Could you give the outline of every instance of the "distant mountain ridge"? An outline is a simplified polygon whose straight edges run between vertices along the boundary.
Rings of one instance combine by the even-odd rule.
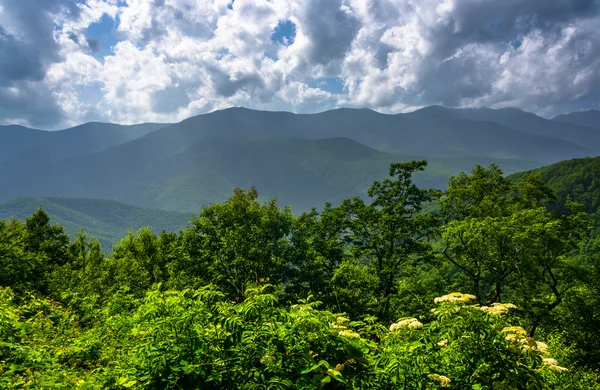
[[[13,217],[24,220],[40,207],[50,214],[52,224],[62,225],[72,237],[79,231],[87,232],[91,236],[98,238],[106,252],[110,252],[113,245],[126,235],[129,230],[135,231],[143,227],[151,227],[155,233],[160,234],[163,230],[169,232],[177,232],[185,228],[190,220],[194,219],[194,214],[141,208],[114,201],[91,199],[50,198],[28,197],[19,197],[0,204],[0,220],[7,220]]]
[[[130,141],[162,128],[167,125],[151,123],[127,126],[105,123],[92,122],[60,131],[47,131],[32,129],[20,126],[0,126],[0,182],[24,174],[30,170],[34,170],[41,164],[45,165],[64,160],[76,156],[93,154]]]
[[[600,129],[600,110],[586,110],[588,111],[583,111],[566,114],[557,116],[553,118],[553,121],[564,123],[570,123],[592,128]]]
[[[0,201],[20,196],[95,198],[111,199],[139,206],[196,212],[204,204],[224,201],[235,187],[257,186],[260,194],[266,198],[277,197],[282,205],[291,205],[296,212],[322,206],[325,201],[335,202],[349,196],[361,195],[373,180],[384,178],[390,162],[412,159],[428,159],[431,167],[417,177],[419,184],[443,188],[449,176],[471,168],[476,164],[499,163],[508,173],[531,169],[565,159],[600,155],[600,130],[575,123],[546,119],[515,109],[454,109],[434,106],[406,114],[388,115],[365,109],[340,109],[314,114],[297,114],[233,108],[197,116],[171,125],[145,124],[132,126],[92,123],[54,133],[14,127],[0,127]]]

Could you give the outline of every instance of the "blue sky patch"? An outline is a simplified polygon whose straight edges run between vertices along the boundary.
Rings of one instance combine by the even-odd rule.
[[[296,26],[290,19],[285,21],[280,21],[277,26],[274,30],[270,40],[287,46],[291,45],[294,41],[296,34]]]
[[[338,77],[324,77],[311,81],[307,83],[311,88],[318,88],[325,91],[329,92],[333,94],[340,94],[344,93],[344,85],[342,79]]]
[[[119,41],[116,36],[115,29],[115,21],[108,15],[104,14],[100,20],[96,23],[91,24],[86,30],[85,33],[89,45],[93,52],[93,55],[98,59],[102,61],[103,57],[111,54],[111,48],[116,45]]]

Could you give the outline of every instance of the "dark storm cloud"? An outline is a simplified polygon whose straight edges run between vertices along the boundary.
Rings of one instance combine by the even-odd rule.
[[[86,41],[88,46],[92,52],[98,52],[100,47],[100,42],[98,39],[90,37],[86,37]]]
[[[360,21],[353,15],[344,11],[339,0],[312,0],[310,4],[306,4],[305,25],[305,34],[311,39],[311,46],[308,56],[308,61],[313,64],[327,65],[331,62],[337,60],[341,60],[350,48],[353,41],[361,26]]]
[[[149,0],[147,5],[150,9],[150,24],[142,29],[139,36],[129,36],[128,38],[134,40],[139,44],[144,45],[152,41],[159,40],[167,34],[169,29],[178,30],[187,36],[196,37],[206,37],[212,35],[214,31],[214,20],[204,19],[195,19],[195,14],[198,10],[194,8],[187,2],[168,3],[164,0]]]
[[[215,91],[219,96],[230,97],[234,95],[239,90],[246,90],[248,93],[258,89],[264,88],[264,81],[258,74],[246,74],[238,76],[235,80],[231,79],[230,75],[218,69],[213,68],[210,76],[213,83],[213,87]]]
[[[61,120],[62,112],[56,105],[49,91],[42,85],[34,82],[40,81],[44,78],[47,67],[60,59],[58,52],[58,46],[53,37],[54,26],[51,13],[63,12],[73,17],[77,16],[79,12],[77,6],[72,1],[64,0],[3,0],[2,5],[4,13],[10,18],[11,28],[18,31],[18,35],[9,33],[5,26],[0,26],[0,91],[0,121],[4,118],[25,118],[33,125],[53,125]]]
[[[408,105],[440,104],[459,107],[466,101],[476,102],[480,100],[485,104],[522,104],[521,108],[559,110],[562,102],[585,101],[600,88],[600,70],[598,66],[600,59],[600,0],[455,0],[449,14],[441,21],[420,24],[421,34],[427,41],[428,49],[426,53],[413,59],[419,64],[415,72],[416,82],[395,97]],[[405,3],[399,7],[389,2],[372,1],[369,8],[371,16],[378,22],[384,24],[405,24],[417,13],[434,9],[438,2]],[[391,50],[380,43],[375,58],[380,68],[384,68]],[[508,91],[496,91],[500,79],[511,86]],[[524,52],[518,49],[527,38],[531,46]],[[511,53],[509,60],[500,65],[500,57],[505,53]],[[586,77],[586,82],[576,85],[582,75]],[[517,80],[529,72],[533,76]],[[396,23],[388,16],[397,15]]]
[[[60,107],[56,103],[55,97],[45,88],[40,88],[38,84],[25,81],[13,82],[13,88],[4,88],[0,87],[0,124],[4,120],[8,120],[6,124],[14,123],[20,121],[25,121],[29,126],[34,127],[45,128],[54,127],[62,121],[64,114]]]
[[[431,30],[431,37],[436,47],[436,51],[439,56],[447,56],[458,47],[468,43],[490,43],[510,41],[537,29],[550,33],[556,33],[563,25],[577,19],[584,19],[597,16],[600,9],[600,1],[596,0],[505,0],[501,1],[491,0],[456,0],[450,23],[440,25]]]
[[[11,86],[23,80],[30,80],[37,81],[42,79],[45,75],[43,64],[44,57],[39,55],[36,45],[32,44],[19,42],[12,36],[7,34],[4,29],[0,25],[0,53],[3,53],[0,57],[0,87],[4,87]]]

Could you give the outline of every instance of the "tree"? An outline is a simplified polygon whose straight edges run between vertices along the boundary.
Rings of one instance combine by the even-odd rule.
[[[40,208],[25,220],[25,226],[24,242],[26,251],[34,252],[44,256],[48,266],[63,265],[69,261],[68,253],[69,237],[65,232],[63,226],[54,225],[50,225],[50,216],[42,209]]]
[[[159,239],[150,228],[140,228],[136,234],[130,231],[127,236],[115,245],[112,252],[107,261],[107,284],[109,284],[115,289],[126,287],[137,296],[142,297],[152,285],[164,282],[166,279],[166,265],[163,258],[159,254]]]
[[[248,191],[236,189],[233,196],[225,203],[204,208],[197,219],[192,222],[192,226],[183,233],[182,242],[185,248],[184,263],[187,270],[194,278],[207,284],[215,284],[231,298],[237,300],[242,300],[249,283],[256,283],[270,279],[275,286],[281,284],[285,267],[290,263],[289,236],[292,226],[293,216],[289,207],[281,211],[274,200],[264,204],[259,203],[257,190],[253,188]]]
[[[99,240],[95,238],[89,239],[88,234],[80,231],[68,247],[70,261],[62,266],[55,269],[51,277],[50,287],[51,295],[56,298],[64,298],[64,294],[75,294],[81,297],[90,296],[98,297],[104,294],[107,290],[104,257]]]
[[[328,202],[320,213],[315,209],[294,219],[290,237],[291,262],[287,265],[284,292],[288,302],[293,302],[307,297],[310,293],[318,300],[323,302],[329,307],[336,307],[337,303],[336,296],[338,292],[331,283],[334,276],[339,267],[349,257],[342,235],[344,230],[343,213]]]
[[[471,281],[468,291],[479,297],[479,303],[487,305],[508,299],[515,302],[525,311],[531,324],[530,335],[534,334],[539,325],[562,300],[565,292],[571,287],[565,255],[575,248],[585,230],[585,215],[575,211],[565,215],[550,210],[546,205],[553,197],[552,191],[535,175],[525,175],[518,183],[504,178],[501,170],[493,164],[487,169],[477,165],[470,176],[463,174],[450,179],[448,188],[441,201],[441,212],[448,222],[441,230],[445,246],[443,256]]]
[[[63,227],[50,225],[50,219],[47,213],[40,208],[25,220],[25,224],[14,219],[8,223],[0,221],[0,285],[9,286],[20,292],[33,291],[48,295],[48,290],[51,279],[51,274],[57,269],[71,260],[68,250],[69,238]]]
[[[405,163],[392,163],[389,170],[389,178],[381,182],[375,182],[366,193],[372,198],[372,203],[368,204],[362,199],[357,197],[343,201],[339,207],[344,219],[344,238],[346,243],[351,246],[351,252],[354,258],[374,273],[378,280],[374,293],[378,310],[376,314],[383,319],[390,319],[390,298],[396,291],[396,285],[403,271],[417,261],[428,257],[431,253],[428,238],[434,232],[437,222],[436,214],[422,212],[424,206],[439,196],[439,191],[430,189],[420,189],[412,182],[412,176],[415,172],[423,171],[427,164],[427,161],[412,161]]]

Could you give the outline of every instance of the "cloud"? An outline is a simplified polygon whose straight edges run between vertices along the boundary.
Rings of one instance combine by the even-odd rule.
[[[591,0],[561,1],[515,0],[500,2],[489,0],[469,0],[376,2],[356,0],[353,4],[362,11],[362,28],[350,54],[345,59],[344,70],[347,85],[351,92],[349,98],[357,104],[374,106],[382,110],[389,110],[397,103],[410,106],[437,104],[452,106],[473,106],[484,105],[499,107],[512,105],[546,114],[558,111],[563,103],[583,98],[598,89],[598,29],[593,27],[600,22],[598,2]],[[392,21],[387,15],[400,15]],[[582,82],[584,77],[588,83],[586,88]]]
[[[61,60],[58,46],[53,37],[54,30],[53,15],[62,14],[66,17],[77,17],[78,9],[72,2],[64,0],[49,0],[42,2],[31,0],[5,0],[0,7],[0,73],[0,120],[36,125],[51,125],[61,122],[63,113],[57,104],[52,93],[42,82],[50,65]]]
[[[0,57],[0,122],[15,122],[45,127],[65,126],[91,119],[129,123],[147,121],[175,121],[197,114],[231,106],[311,112],[342,106],[367,107],[384,112],[404,111],[432,104],[452,106],[515,106],[549,116],[570,109],[591,108],[600,106],[600,0],[272,0],[80,0],[5,0],[0,7],[0,51],[11,55]],[[87,35],[90,25],[100,29],[105,18],[112,20],[111,29],[99,34],[110,39]],[[325,78],[337,83],[322,83]]]

